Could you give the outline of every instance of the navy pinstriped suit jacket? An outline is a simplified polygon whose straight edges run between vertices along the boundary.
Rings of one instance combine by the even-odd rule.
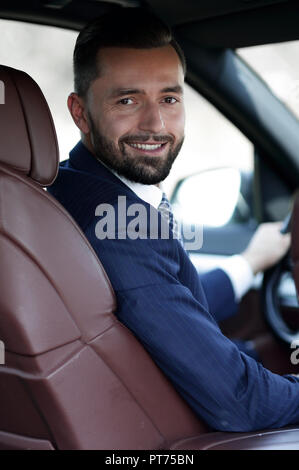
[[[212,428],[225,431],[248,431],[260,429],[281,427],[290,424],[299,423],[299,380],[291,375],[279,376],[270,372],[252,358],[242,352],[220,332],[217,321],[227,314],[221,310],[221,304],[233,308],[233,291],[229,280],[222,270],[216,270],[200,279],[189,258],[179,242],[174,239],[97,239],[95,229],[99,218],[95,216],[95,208],[102,203],[108,203],[116,207],[119,195],[126,196],[127,204],[139,203],[149,209],[149,204],[143,201],[114,175],[94,158],[80,141],[70,154],[70,159],[62,163],[55,183],[49,190],[70,213],[82,229],[94,248],[108,275],[116,294],[118,306],[116,313],[119,319],[139,338],[154,360],[197,414],[207,422]],[[202,284],[206,285],[206,296]]]

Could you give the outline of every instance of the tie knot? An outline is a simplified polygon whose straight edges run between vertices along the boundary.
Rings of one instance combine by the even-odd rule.
[[[170,218],[173,217],[172,208],[170,203],[165,193],[163,192],[161,201],[158,207],[158,209],[166,218],[169,221]]]
[[[164,218],[168,222],[169,226],[173,233],[174,237],[178,239],[181,243],[183,245],[179,228],[178,224],[174,217],[172,210],[172,207],[165,193],[163,192],[161,201],[158,207],[158,210]]]
[[[164,207],[166,208],[172,212],[173,212],[172,207],[167,197],[166,193],[163,192],[162,195],[161,201],[159,205],[159,209],[160,207]]]

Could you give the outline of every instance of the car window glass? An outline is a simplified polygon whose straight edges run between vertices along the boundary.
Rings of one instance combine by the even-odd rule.
[[[299,53],[299,41],[291,41],[289,42],[250,47],[240,49],[236,50],[240,57],[256,71],[268,85],[271,89],[285,104],[295,115],[299,120],[299,63],[298,59]]]
[[[72,55],[77,33],[75,32],[54,27],[36,25],[28,23],[6,20],[0,20],[1,39],[0,44],[0,63],[27,72],[38,83],[46,98],[53,116],[59,143],[61,161],[67,158],[69,151],[79,139],[80,135],[69,114],[66,103],[67,97],[73,88],[72,71]]]

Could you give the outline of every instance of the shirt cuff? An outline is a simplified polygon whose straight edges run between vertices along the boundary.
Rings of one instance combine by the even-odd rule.
[[[226,273],[230,280],[232,284],[235,295],[235,301],[239,302],[245,293],[252,287],[254,279],[254,275],[252,270],[249,264],[246,260],[242,255],[234,255],[222,261],[218,266],[221,269]]]

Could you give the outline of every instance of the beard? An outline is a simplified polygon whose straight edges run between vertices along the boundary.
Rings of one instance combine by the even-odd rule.
[[[91,134],[91,139],[93,146],[95,157],[117,173],[131,181],[149,185],[156,184],[162,181],[167,177],[184,141],[184,137],[174,146],[174,138],[170,135],[152,135],[148,134],[140,135],[127,135],[120,138],[118,147],[111,141],[101,134],[90,115],[89,116],[89,123]],[[166,155],[160,156],[130,155],[126,150],[125,144],[130,142],[139,143],[144,143],[149,140],[159,143],[169,142],[169,149]]]

